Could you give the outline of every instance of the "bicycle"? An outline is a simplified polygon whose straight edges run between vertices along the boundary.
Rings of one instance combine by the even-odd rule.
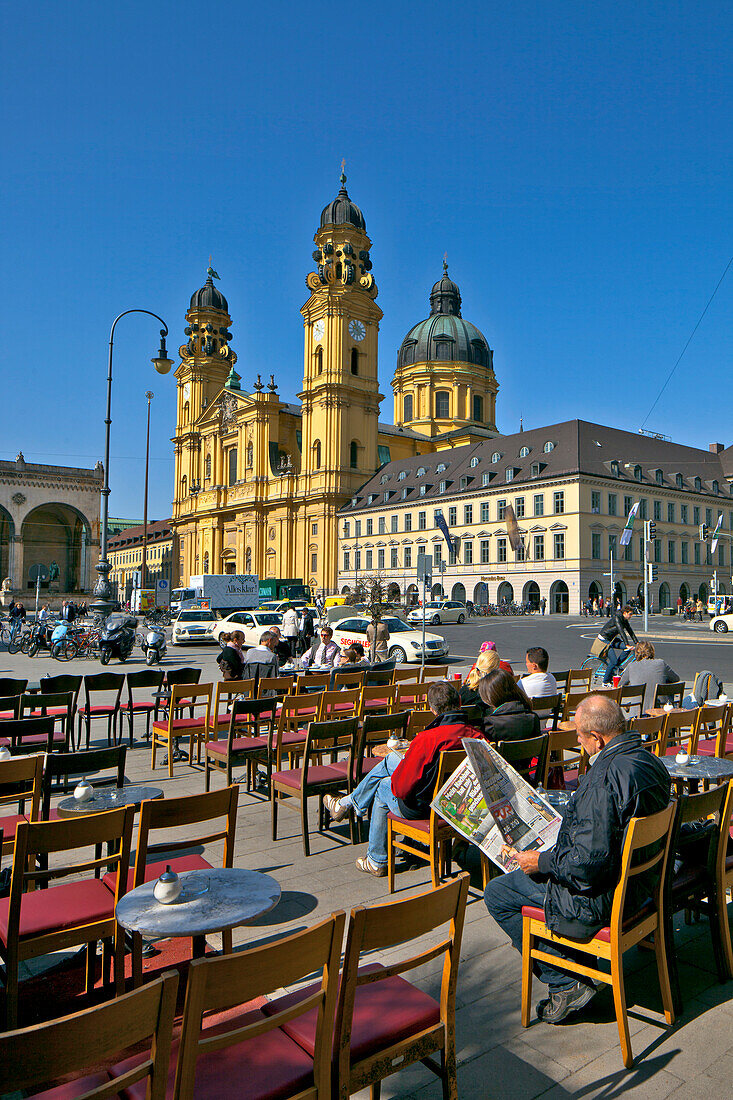
[[[15,654],[21,649],[21,629],[22,619],[14,619],[7,630],[7,637],[5,628],[3,631],[3,639],[6,643],[8,653]]]
[[[607,647],[603,655],[599,657],[589,654],[581,665],[581,669],[592,668],[593,672],[591,679],[591,684],[595,683],[596,685],[603,682],[609,667],[608,663],[605,659],[605,655],[610,647]],[[631,648],[616,666],[614,666],[613,675],[620,675],[626,667],[636,660],[634,648]]]

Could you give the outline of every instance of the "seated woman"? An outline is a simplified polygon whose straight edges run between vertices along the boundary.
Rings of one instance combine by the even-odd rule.
[[[481,645],[477,659],[472,667],[471,672],[477,667],[478,659],[480,657],[488,652],[492,652],[499,656],[496,648],[496,644],[492,641],[485,641]],[[511,664],[508,661],[504,661],[499,658],[498,663],[498,667],[511,674],[513,672]]]
[[[488,649],[479,654],[474,666],[469,672],[459,692],[462,707],[478,706],[482,713],[486,714],[486,707],[481,698],[478,691],[479,682],[487,675],[500,667],[499,657],[495,649]]]
[[[363,645],[358,642],[354,642],[347,645],[342,646],[338,662],[338,668],[347,670],[357,670],[363,668],[370,667],[370,662],[365,656]]]
[[[541,735],[540,717],[533,711],[527,697],[512,675],[501,669],[497,669],[481,679],[478,685],[478,693],[487,711],[484,721],[484,737],[494,743],[505,740],[521,740]]]
[[[227,644],[222,650],[217,659],[221,672],[222,680],[227,681],[237,681],[242,679],[243,666],[241,658],[236,648]]]
[[[647,641],[636,642],[635,648],[635,660],[624,669],[619,681],[619,687],[628,685],[645,687],[642,710],[646,713],[654,704],[654,698],[657,685],[679,682],[678,674],[668,666],[664,660],[655,657],[655,650],[653,644]]]

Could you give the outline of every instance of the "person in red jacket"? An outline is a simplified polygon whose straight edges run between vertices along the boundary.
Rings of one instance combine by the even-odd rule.
[[[365,777],[349,796],[325,796],[324,803],[334,821],[341,821],[352,808],[361,817],[371,810],[367,855],[356,860],[358,869],[379,877],[387,875],[387,816],[390,811],[409,820],[428,818],[442,750],[461,749],[463,738],[483,737],[482,732],[466,723],[457,689],[452,683],[438,681],[431,684],[428,693],[428,705],[437,718],[414,738],[403,759],[398,753],[391,753]]]

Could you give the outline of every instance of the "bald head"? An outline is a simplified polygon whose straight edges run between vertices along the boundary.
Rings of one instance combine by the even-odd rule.
[[[615,701],[600,693],[591,693],[579,704],[575,716],[575,725],[578,733],[586,736],[593,735],[605,745],[626,730],[626,720],[623,712],[620,707]]]

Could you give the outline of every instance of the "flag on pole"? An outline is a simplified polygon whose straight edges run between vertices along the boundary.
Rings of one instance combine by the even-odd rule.
[[[620,545],[625,546],[629,545],[632,535],[634,522],[640,506],[640,502],[638,500],[632,507],[627,518],[625,527],[620,538]]]
[[[717,546],[718,540],[718,535],[721,529],[723,521],[723,514],[721,513],[718,518],[716,526],[713,532],[712,540],[711,545],[711,554],[714,554]]]
[[[515,512],[511,505],[507,505],[505,509],[505,519],[507,527],[507,533],[510,544],[515,554],[523,544]]]
[[[436,516],[436,525],[440,530],[444,536],[448,545],[449,553],[458,555],[460,541],[458,537],[454,538],[450,535],[450,530],[446,521],[442,514]]]

